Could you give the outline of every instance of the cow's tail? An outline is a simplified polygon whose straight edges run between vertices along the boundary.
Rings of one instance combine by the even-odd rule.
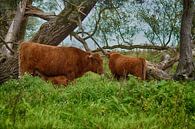
[[[144,58],[140,58],[142,63],[142,80],[145,80],[146,78],[146,66],[147,68],[146,64],[146,60]]]

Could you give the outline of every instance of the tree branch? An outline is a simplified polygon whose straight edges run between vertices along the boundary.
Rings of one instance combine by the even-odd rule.
[[[93,37],[94,36],[90,36],[92,35],[87,32],[82,32],[85,34],[89,36],[92,41],[93,39],[93,41],[98,47],[100,52],[101,51],[105,56],[106,54],[106,53],[102,48]],[[85,39],[87,38],[83,38],[84,41],[88,39],[89,38]],[[79,31],[77,34],[78,36]]]
[[[126,46],[128,45],[123,45],[119,44],[121,45],[106,46],[102,47],[102,49],[114,49],[118,48],[130,50],[137,48],[142,49],[149,49],[162,50],[166,50],[171,48],[166,46],[161,46],[147,45],[134,45]],[[96,52],[101,50],[99,49],[95,49],[97,50],[93,50],[93,52]]]
[[[30,5],[28,5],[26,9],[25,15],[29,16],[33,16],[38,17],[47,21],[48,21],[56,17],[56,15],[55,14],[47,13],[46,13],[40,9],[34,6]]]
[[[8,50],[12,53],[10,54],[14,54],[14,52],[8,45],[6,41],[5,43],[5,41],[0,35],[0,39]],[[10,43],[10,42],[9,41],[9,43]]]
[[[99,23],[101,19],[101,14],[106,10],[110,8],[105,8],[101,10],[100,11],[98,14],[98,20],[97,18],[96,23],[93,31],[90,35],[88,32],[88,36],[84,38],[85,40],[90,38],[94,35],[98,28]]]
[[[81,37],[77,34],[77,33],[73,32],[70,34],[76,38],[74,39],[76,39],[82,43],[86,51],[91,51],[88,46],[87,42]]]

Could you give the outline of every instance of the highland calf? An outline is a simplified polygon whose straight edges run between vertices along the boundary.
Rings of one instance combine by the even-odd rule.
[[[145,59],[141,58],[127,57],[129,56],[122,55],[118,53],[114,52],[110,52],[106,55],[108,55],[109,61],[109,67],[111,71],[115,78],[120,79],[121,77],[125,77],[125,78],[129,75],[127,74],[131,74],[140,78],[143,80],[147,79],[146,78],[146,63]]]
[[[44,80],[51,82],[53,84],[60,85],[64,85],[65,87],[68,83],[68,81],[67,77],[63,76],[58,75],[60,76],[51,76],[49,77],[43,74],[36,70],[35,71],[34,76],[38,76]]]
[[[64,78],[64,82],[72,81],[76,78],[81,77],[85,73],[89,71],[91,71],[99,74],[103,74],[103,61],[100,56],[99,54],[93,54],[74,47],[58,47],[54,46],[46,45],[30,42],[24,42],[20,44],[19,51],[19,76],[23,76],[25,72],[34,75],[36,70],[38,71],[46,77],[53,77],[62,76],[59,78]]]

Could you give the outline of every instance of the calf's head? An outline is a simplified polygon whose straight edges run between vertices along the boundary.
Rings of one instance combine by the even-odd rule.
[[[119,53],[112,51],[110,51],[106,53],[106,55],[109,59],[113,57],[116,57],[120,55]]]

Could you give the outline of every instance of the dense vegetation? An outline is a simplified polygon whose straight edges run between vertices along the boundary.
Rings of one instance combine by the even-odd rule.
[[[91,73],[88,73],[71,84],[66,87],[59,87],[57,88],[50,83],[46,83],[37,77],[32,77],[28,75],[19,80],[11,80],[0,86],[0,128],[4,129],[39,128],[73,128],[78,129],[83,128],[118,129],[124,129],[128,128],[133,129],[186,129],[191,129],[195,128],[195,82],[156,81],[142,81],[130,76],[128,81],[124,80],[118,81],[112,78],[106,67],[106,73],[104,77]]]

